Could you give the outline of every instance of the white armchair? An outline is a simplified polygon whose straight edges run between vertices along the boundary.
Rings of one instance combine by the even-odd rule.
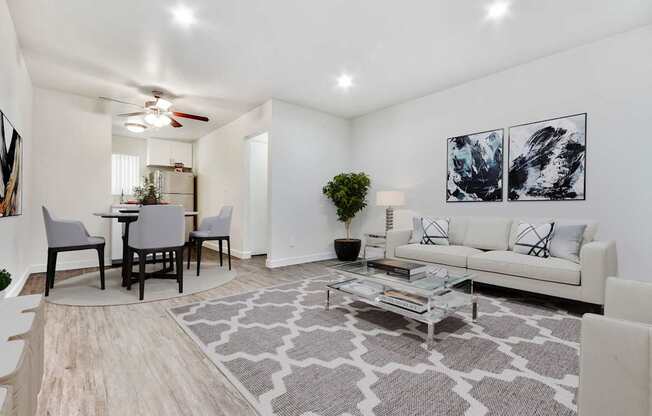
[[[652,384],[652,284],[643,282],[613,278],[609,278],[606,283],[605,296],[605,316],[585,314],[582,320],[580,366],[580,380],[578,404],[580,416],[611,416],[616,415],[639,416],[652,416],[652,404],[650,391]]]

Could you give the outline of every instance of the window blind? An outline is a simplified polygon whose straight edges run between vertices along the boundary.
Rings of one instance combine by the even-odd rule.
[[[134,187],[138,186],[140,183],[140,158],[136,156],[121,154],[112,154],[112,195],[119,195],[124,192],[125,195],[132,195]]]

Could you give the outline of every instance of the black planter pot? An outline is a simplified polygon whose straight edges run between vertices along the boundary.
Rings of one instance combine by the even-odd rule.
[[[359,254],[361,249],[361,239],[335,239],[334,242],[334,248],[338,259],[342,261],[353,261],[357,260]]]

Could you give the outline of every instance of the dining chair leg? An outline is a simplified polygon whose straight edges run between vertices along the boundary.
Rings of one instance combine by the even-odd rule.
[[[146,267],[146,253],[142,252],[139,252],[139,299],[140,301],[144,300],[145,273]]]
[[[54,287],[56,272],[56,267],[58,252],[55,248],[52,251],[52,268],[50,282],[50,289],[53,289]]]
[[[230,241],[230,237],[227,237],[226,240],[227,243],[228,259],[229,270],[231,270],[231,258]]]
[[[190,269],[191,256],[192,246],[192,241],[189,241],[187,244],[188,253],[187,258],[187,269]]]
[[[101,290],[105,290],[105,270],[104,257],[104,253],[105,245],[102,245],[97,248],[98,256],[99,263],[100,275]]]
[[[196,275],[198,276],[200,275],[201,259],[202,243],[204,242],[200,239],[197,239],[196,248],[197,266]]]
[[[179,248],[181,249],[177,249],[176,254],[176,269],[177,277],[179,288],[179,293],[183,293],[183,247]]]
[[[50,279],[51,279],[53,274],[52,271],[52,266],[53,250],[48,248],[47,263],[46,273],[45,284],[45,297],[49,296],[50,283]]]
[[[223,243],[222,239],[219,239],[218,244],[219,242],[219,251],[220,263],[220,267],[223,267]]]

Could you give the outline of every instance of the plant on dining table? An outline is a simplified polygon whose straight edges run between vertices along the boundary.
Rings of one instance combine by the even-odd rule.
[[[11,275],[6,269],[2,269],[1,271],[0,269],[0,292],[1,292],[9,286],[12,280]]]
[[[144,205],[154,205],[159,203],[161,199],[160,191],[152,177],[143,176],[143,185],[134,187],[134,195],[138,202]]]

